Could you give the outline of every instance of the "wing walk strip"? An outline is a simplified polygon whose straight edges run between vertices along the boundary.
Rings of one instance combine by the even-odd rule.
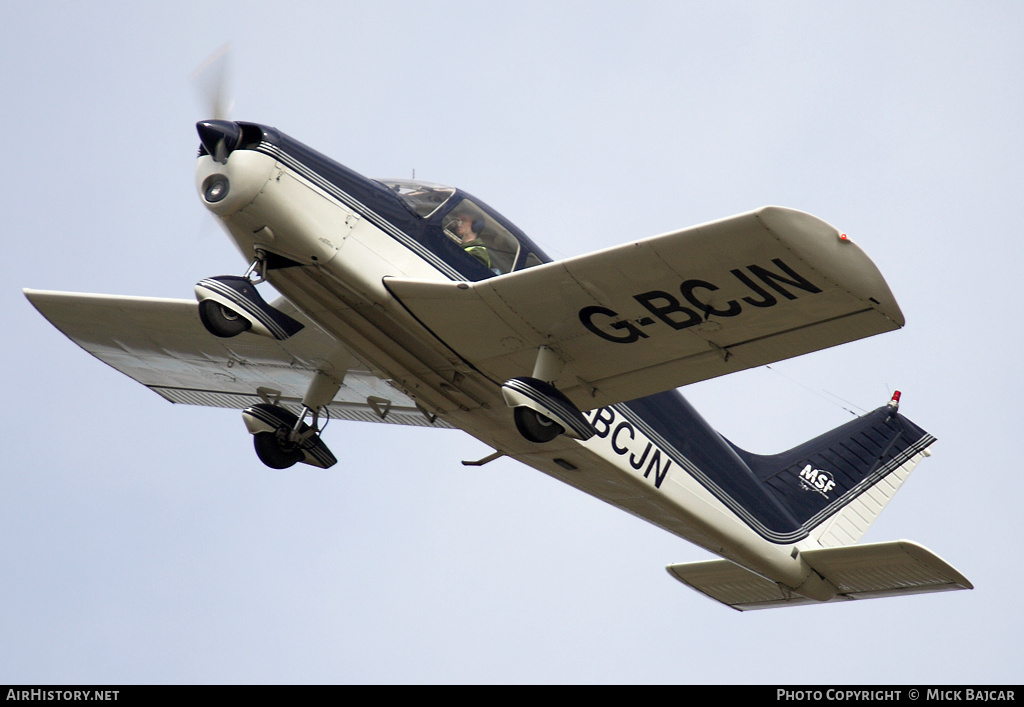
[[[811,529],[852,501],[865,490],[921,453],[937,440],[933,435],[926,434],[888,462],[882,465],[840,497],[803,523],[795,530],[785,533],[772,530],[766,526],[745,507],[717,484],[695,464],[682,454],[666,438],[651,427],[645,420],[623,404],[611,406],[665,452],[678,465],[685,470],[762,537],[777,544],[784,544],[796,542],[808,536]]]
[[[388,221],[377,215],[374,211],[311,168],[276,145],[262,142],[257,150],[276,159],[295,172],[332,196],[413,251],[420,257],[428,262],[450,279],[457,280],[463,279],[460,273],[420,243],[406,234]]]

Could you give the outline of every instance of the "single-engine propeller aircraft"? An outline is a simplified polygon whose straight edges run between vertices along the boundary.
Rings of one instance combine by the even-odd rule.
[[[972,588],[967,578],[926,548],[908,541],[856,544],[936,439],[898,412],[899,394],[882,407],[784,453],[766,456],[742,450],[714,431],[675,389],[681,386],[900,328],[905,320],[882,275],[857,245],[830,225],[805,213],[774,206],[554,263],[501,214],[462,190],[415,180],[369,180],[269,126],[215,119],[200,122],[196,185],[203,205],[218,218],[250,264],[245,274],[204,278],[195,287],[196,301],[25,290],[27,298],[47,319],[85,350],[174,403],[239,408],[260,459],[275,470],[302,463],[327,469],[337,462],[320,435],[327,418],[462,429],[495,450],[473,466],[507,455],[708,550],[723,559],[668,566],[671,576],[739,611],[743,610]],[[257,287],[267,281],[282,295],[267,303]]]

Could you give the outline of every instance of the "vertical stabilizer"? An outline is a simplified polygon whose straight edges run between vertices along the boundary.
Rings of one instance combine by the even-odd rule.
[[[936,438],[898,413],[898,392],[889,404],[781,454],[773,455],[757,455],[735,449],[774,497],[792,512],[798,522],[824,547],[846,546],[858,542],[920,461],[927,455]]]

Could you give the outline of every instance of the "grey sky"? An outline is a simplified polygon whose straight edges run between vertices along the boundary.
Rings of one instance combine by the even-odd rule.
[[[1019,3],[351,2],[251,2],[81,5],[70,3],[12,4],[0,29],[7,165],[0,175],[8,221],[3,272],[4,453],[0,485],[0,682],[624,682],[963,683],[1020,682],[1021,492],[1016,435],[1020,417],[1021,236],[1023,11]],[[489,451],[460,433],[334,422],[325,437],[342,462],[335,469],[273,472],[258,464],[238,412],[173,406],[85,354],[38,316],[21,294],[21,287],[188,298],[202,276],[242,273],[246,264],[200,206],[192,182],[196,119],[206,117],[189,77],[194,68],[227,39],[233,41],[233,117],[269,123],[368,176],[410,176],[463,187],[502,212],[558,258],[773,204],[806,210],[848,232],[879,265],[908,318],[905,330],[688,388],[683,393],[729,438],[754,452],[778,452],[850,419],[844,407],[872,409],[903,389],[903,412],[940,440],[864,540],[914,539],[939,553],[975,583],[975,591],[743,614],[720,607],[669,578],[665,564],[709,558],[704,551],[506,459],[474,471],[458,463]]]

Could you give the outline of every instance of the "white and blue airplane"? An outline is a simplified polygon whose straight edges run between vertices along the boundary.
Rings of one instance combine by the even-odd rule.
[[[220,221],[250,265],[244,275],[209,277],[195,285],[195,301],[25,290],[41,314],[86,351],[175,403],[240,409],[260,460],[276,470],[302,463],[326,469],[337,462],[320,435],[327,418],[461,429],[495,450],[475,466],[506,455],[706,549],[722,559],[668,566],[670,575],[723,604],[745,610],[971,588],[969,580],[929,550],[911,541],[856,544],[936,439],[898,412],[899,393],[886,405],[786,452],[765,456],[742,450],[712,429],[676,390],[681,386],[898,329],[905,320],[884,278],[860,248],[832,226],[806,213],[773,206],[554,263],[503,215],[461,190],[423,181],[366,179],[270,126],[209,119],[196,125],[201,140],[195,180],[201,201]],[[282,295],[268,304],[258,290],[267,281]]]

